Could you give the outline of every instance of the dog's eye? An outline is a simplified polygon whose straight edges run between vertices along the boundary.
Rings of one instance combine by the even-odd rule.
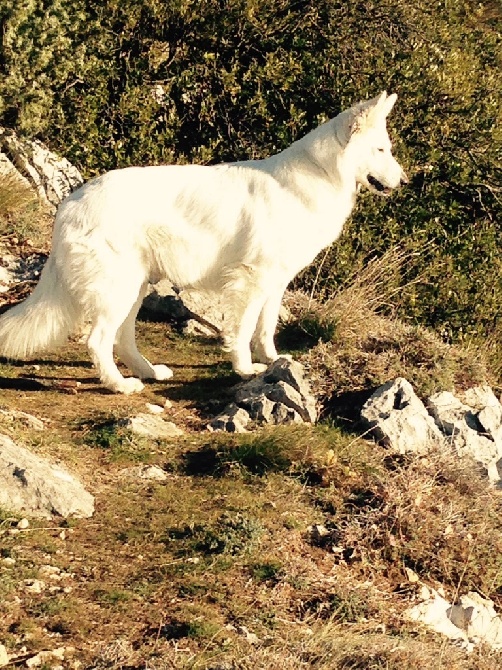
[[[380,152],[384,152],[386,150],[383,148],[378,148],[379,153]]]

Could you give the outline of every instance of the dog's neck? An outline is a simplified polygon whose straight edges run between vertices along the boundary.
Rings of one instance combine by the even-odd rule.
[[[341,191],[346,195],[347,204],[352,210],[358,190],[355,175],[351,172],[349,163],[346,159],[344,141],[337,132],[335,118],[317,128],[281,152],[260,162],[260,168],[270,174],[286,189],[293,192],[311,210],[326,211],[326,203],[332,198],[339,198]]]

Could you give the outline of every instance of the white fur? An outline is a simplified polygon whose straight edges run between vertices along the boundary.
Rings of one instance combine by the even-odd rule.
[[[61,343],[83,318],[92,321],[88,347],[103,384],[112,391],[128,393],[143,389],[140,379],[168,379],[172,373],[165,365],[153,365],[136,350],[135,319],[149,282],[167,278],[176,286],[220,291],[227,308],[226,342],[235,371],[245,378],[262,370],[277,357],[273,338],[283,293],[292,278],[340,235],[362,185],[385,195],[407,179],[392,154],[385,121],[397,97],[383,93],[377,98],[359,104],[328,121],[280,153],[267,159],[212,166],[173,166],[133,167],[109,172],[83,185],[60,205],[56,217],[51,254],[32,296],[0,317],[0,355],[19,359]],[[113,347],[136,377],[123,378],[114,361]],[[257,363],[251,362],[251,340]]]

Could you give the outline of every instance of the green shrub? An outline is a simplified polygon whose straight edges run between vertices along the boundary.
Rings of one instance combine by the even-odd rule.
[[[407,272],[422,279],[402,299],[401,312],[454,338],[476,337],[493,331],[501,306],[501,263],[499,249],[501,210],[500,182],[502,11],[498,3],[457,0],[439,5],[422,0],[411,4],[402,0],[335,3],[325,0],[206,0],[196,3],[189,0],[75,0],[71,5],[63,1],[5,0],[0,12],[4,35],[0,85],[0,123],[42,139],[79,166],[87,176],[116,167],[132,164],[197,161],[207,163],[262,156],[278,151],[323,120],[356,101],[386,89],[401,96],[390,122],[397,155],[411,173],[411,185],[389,201],[364,196],[341,242],[333,247],[321,267],[316,262],[297,282],[304,288],[329,296],[335,285],[397,242],[410,242],[416,257]]]

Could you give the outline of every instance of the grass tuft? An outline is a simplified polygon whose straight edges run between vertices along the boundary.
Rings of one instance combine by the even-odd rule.
[[[211,525],[191,524],[179,529],[175,528],[167,531],[167,541],[182,541],[183,545],[180,552],[184,555],[196,552],[206,555],[217,554],[223,554],[236,555],[250,549],[256,542],[263,532],[263,527],[258,521],[240,512],[235,513],[225,512]]]

